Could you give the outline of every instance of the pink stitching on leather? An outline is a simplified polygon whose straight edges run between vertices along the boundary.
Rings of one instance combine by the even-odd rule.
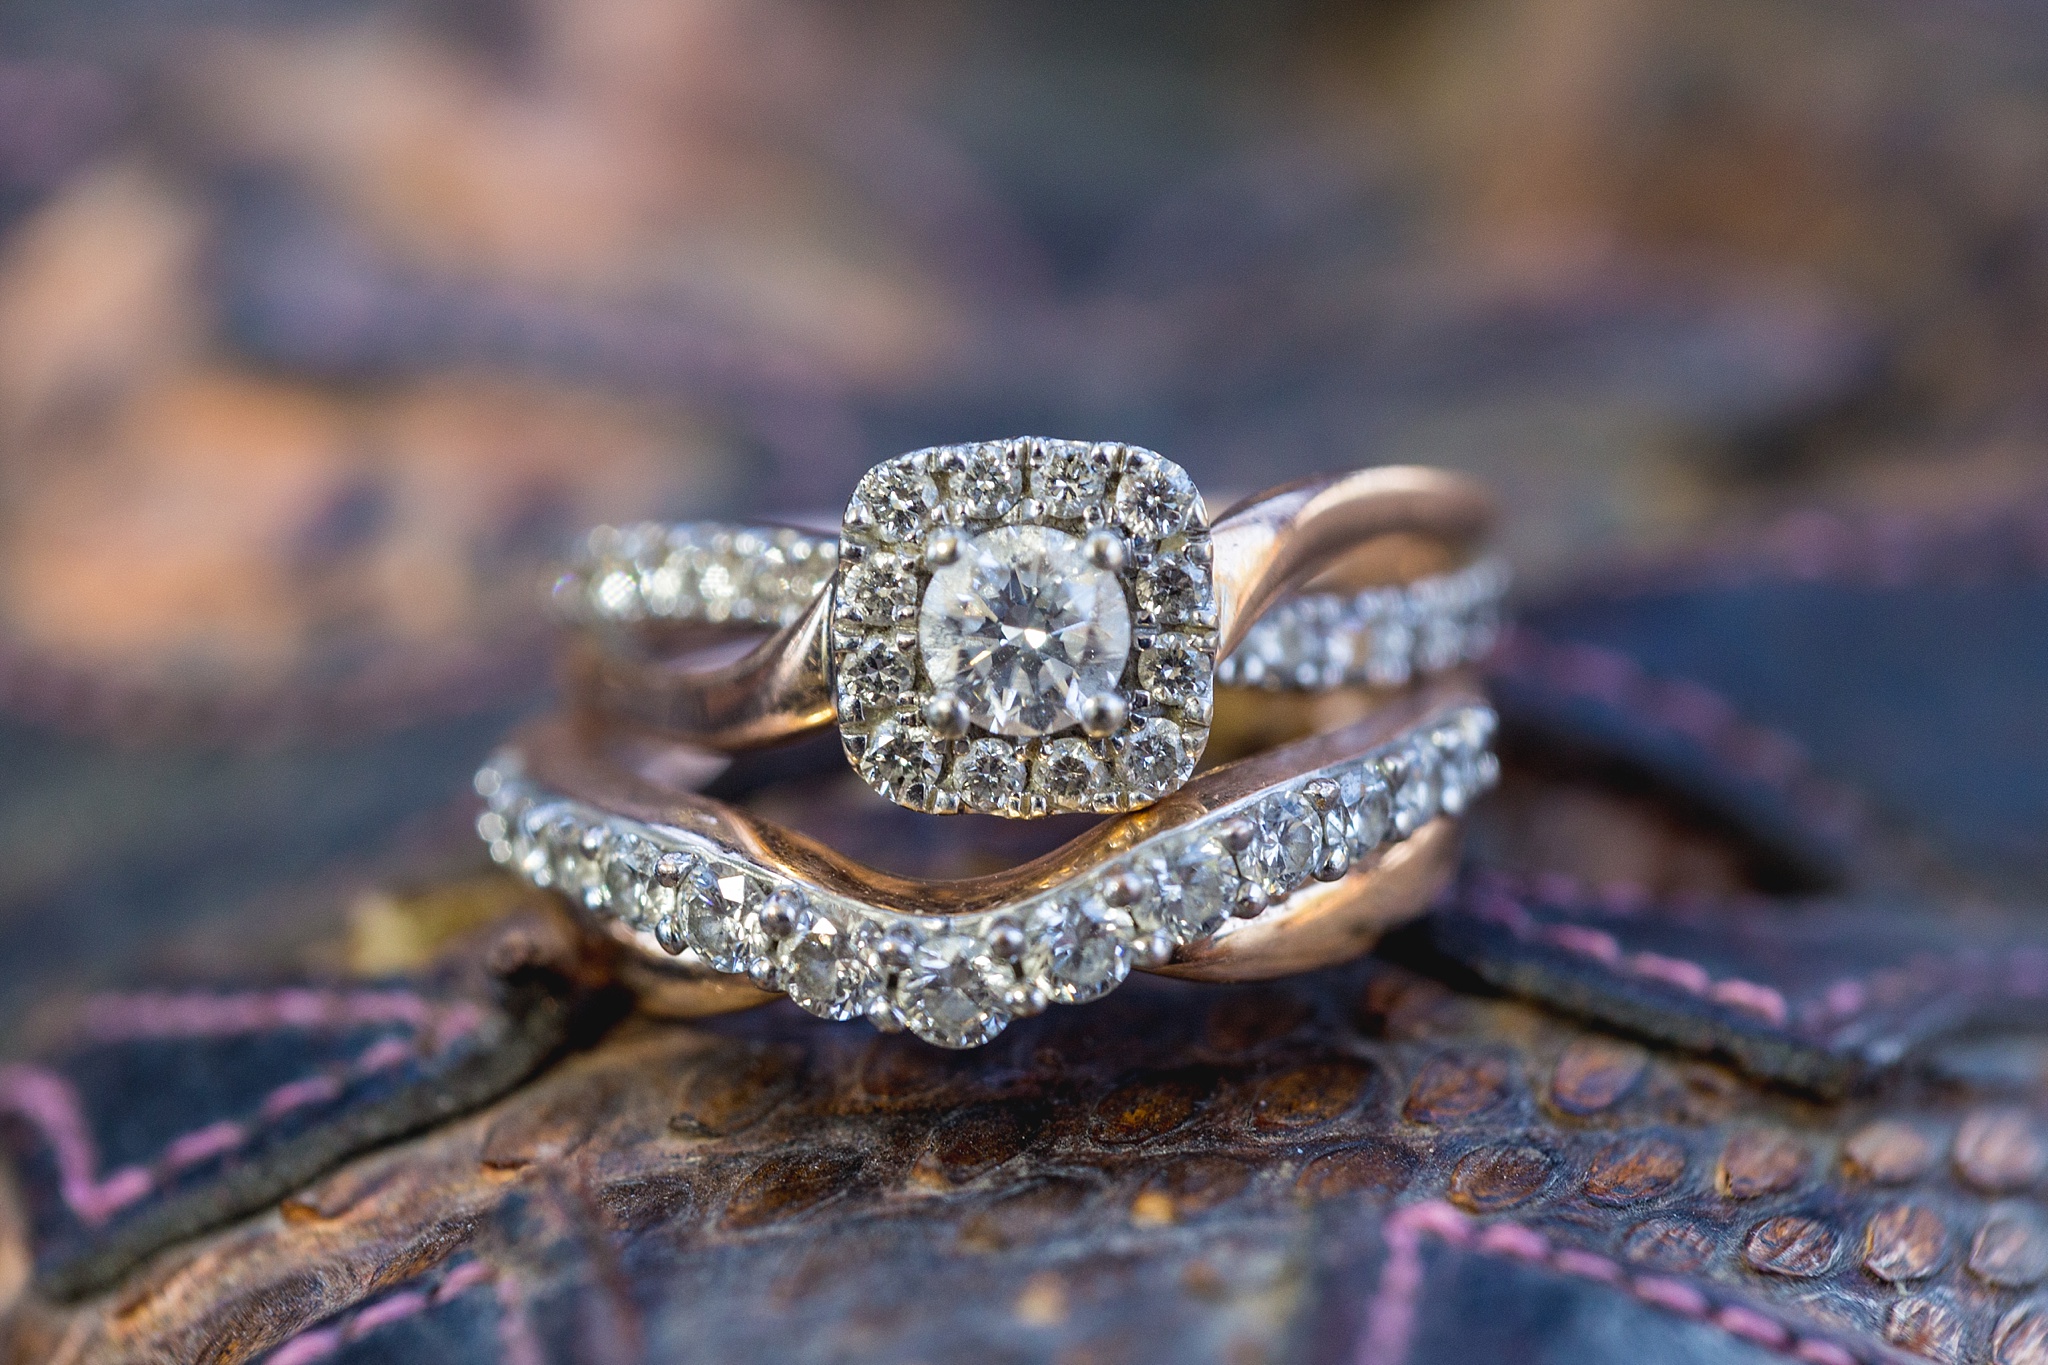
[[[402,1289],[329,1325],[305,1330],[282,1342],[265,1360],[264,1365],[306,1365],[384,1325],[410,1317],[433,1305],[441,1304],[494,1277],[492,1269],[481,1261],[468,1261],[447,1273],[433,1290]]]
[[[59,1171],[61,1196],[74,1215],[88,1225],[98,1226],[121,1209],[145,1197],[169,1177],[197,1162],[238,1151],[264,1129],[223,1119],[169,1140],[153,1163],[128,1165],[96,1179],[99,1155],[76,1090],[65,1077],[41,1067],[19,1063],[0,1069],[0,1111],[14,1111],[39,1129],[51,1149]],[[255,1110],[264,1123],[275,1123],[297,1109],[338,1097],[348,1083],[400,1065],[416,1054],[416,1044],[388,1037],[372,1045],[339,1072],[325,1071],[284,1083],[265,1096]],[[436,1049],[445,1049],[482,1022],[482,1011],[472,1008],[460,1035],[443,1033],[433,1041]]]
[[[1633,660],[1614,650],[1579,642],[1552,640],[1519,625],[1506,630],[1489,666],[1494,672],[1529,677],[1559,690],[1601,701],[1696,743],[1736,772],[1779,791],[1816,827],[1834,837],[1847,838],[1859,833],[1863,823],[1861,802],[1850,789],[1814,774],[1801,745],[1790,736],[1742,718],[1736,707],[1694,680],[1653,678]]]
[[[1353,1358],[1354,1365],[1405,1365],[1411,1345],[1424,1278],[1420,1244],[1425,1234],[1453,1246],[1516,1259],[1578,1278],[1624,1288],[1641,1302],[1673,1314],[1712,1325],[1731,1336],[1812,1365],[1859,1365],[1861,1358],[1835,1341],[1804,1337],[1766,1312],[1736,1302],[1715,1306],[1699,1288],[1664,1276],[1635,1276],[1607,1258],[1570,1248],[1557,1248],[1541,1232],[1506,1220],[1483,1226],[1444,1201],[1432,1200],[1403,1207],[1389,1215],[1381,1227],[1387,1254]]]
[[[1776,1026],[1784,1026],[1790,1015],[1790,1006],[1783,994],[1770,986],[1740,978],[1714,978],[1704,965],[1652,952],[1625,954],[1613,935],[1581,925],[1542,923],[1502,886],[1483,886],[1468,902],[1472,915],[1505,928],[1524,942],[1538,942],[1600,963],[1604,966],[1672,986],[1756,1016]]]
[[[263,992],[210,993],[141,992],[90,996],[82,1006],[82,1033],[96,1042],[183,1037],[223,1037],[286,1028],[335,1030],[399,1023],[425,1033],[439,1027],[461,1027],[461,1019],[477,1009],[471,1001],[435,1002],[415,992],[400,990],[346,990],[295,987]]]
[[[535,1335],[527,1311],[526,1294],[510,1274],[499,1276],[496,1285],[496,1294],[501,1310],[498,1322],[498,1331],[503,1365],[547,1365],[547,1356]]]

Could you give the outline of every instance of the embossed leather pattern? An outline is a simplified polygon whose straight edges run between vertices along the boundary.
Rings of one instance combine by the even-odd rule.
[[[535,941],[517,917],[499,925],[492,939],[421,979],[386,982],[304,980],[285,984],[199,985],[97,994],[78,1002],[61,1036],[35,1057],[0,1067],[0,1147],[13,1162],[22,1191],[39,1287],[61,1299],[103,1288],[151,1251],[265,1206],[361,1149],[425,1128],[484,1102],[520,1081],[567,1041],[580,1013],[591,1013],[590,992],[561,971],[505,953],[507,944]]]

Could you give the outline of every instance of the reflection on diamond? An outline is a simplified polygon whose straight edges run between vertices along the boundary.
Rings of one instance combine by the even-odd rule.
[[[1023,966],[1027,979],[1042,989],[1050,1001],[1067,1004],[1082,1003],[1100,997],[1122,981],[1130,968],[1125,941],[1132,935],[1128,917],[1092,901],[1077,905],[1053,903],[1039,907],[1028,926],[1028,945]]]
[[[1076,537],[1044,526],[1005,526],[970,539],[956,560],[933,574],[923,602],[918,633],[926,670],[935,688],[962,696],[974,723],[997,734],[1038,735],[1078,726],[1080,705],[1088,695],[1115,690],[1130,651],[1129,608],[1117,575],[1089,564]]]
[[[977,936],[962,932],[942,932],[926,938],[913,950],[912,963],[899,974],[896,996],[907,1026],[925,1041],[950,1048],[975,1047],[997,1035],[1009,1020],[1000,1005],[1011,986],[1010,968],[988,956]]]

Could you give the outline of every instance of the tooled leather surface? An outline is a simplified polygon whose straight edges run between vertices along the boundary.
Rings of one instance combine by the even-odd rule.
[[[178,1242],[102,1296],[64,1307],[31,1290],[7,1323],[14,1360],[1199,1360],[1860,1360],[2048,1360],[2048,1323],[2034,1297],[2048,1278],[2048,1045],[2033,1031],[2048,943],[2037,918],[1957,887],[2029,884],[2027,839],[2003,839],[1988,879],[1971,859],[1992,845],[1949,818],[1929,752],[1963,774],[1986,715],[2023,714],[2042,686],[2028,661],[2042,615],[2010,595],[2012,649],[1976,649],[1972,613],[1917,614],[1950,632],[1902,671],[1712,667],[1748,648],[1823,651],[1839,620],[1880,641],[1885,618],[1794,559],[1741,577],[1645,575],[1530,612],[1531,626],[1500,664],[1502,708],[1528,784],[1593,772],[1630,810],[1660,808],[1738,865],[1767,867],[1799,894],[1602,879],[1597,848],[1553,847],[1551,863],[1479,868],[1386,958],[1259,988],[1137,982],[1086,1010],[1055,1010],[964,1056],[812,1021],[786,1006],[700,1027],[636,1019],[471,1116],[357,1156],[249,1219]],[[1866,721],[1910,704],[1917,744],[1844,754],[1800,697],[1821,678],[1838,713]],[[1958,589],[1949,567],[1983,555],[1983,533],[1938,545],[1885,590]],[[1712,628],[1694,640],[1644,604],[1673,592]],[[2002,828],[2024,832],[2030,786],[1997,787]],[[1977,579],[1986,592],[2030,591],[2032,569]],[[1972,673],[1968,689],[1929,685],[1941,659]],[[1927,850],[1916,862],[1886,856],[1901,830]]]

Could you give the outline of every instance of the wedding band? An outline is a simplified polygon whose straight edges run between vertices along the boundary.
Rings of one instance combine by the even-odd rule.
[[[794,624],[830,584],[838,562],[838,538],[802,528],[705,521],[594,528],[550,589],[552,614],[563,623],[598,632],[681,626],[779,628]],[[1395,687],[1488,657],[1500,637],[1502,601],[1512,578],[1505,561],[1491,555],[1451,571],[1352,592],[1302,592],[1282,600],[1248,631],[1243,643],[1217,665],[1216,685],[1321,691],[1346,686]]]
[[[849,762],[875,791],[912,810],[1033,818],[1059,812],[1117,813],[1145,808],[1188,782],[1207,744],[1216,681],[1325,685],[1376,676],[1371,659],[1338,658],[1315,612],[1363,611],[1362,600],[1291,605],[1244,664],[1229,659],[1280,599],[1382,539],[1417,536],[1469,548],[1491,524],[1491,500],[1471,481],[1439,471],[1397,466],[1305,480],[1246,501],[1210,525],[1199,491],[1179,465],[1135,446],[1023,438],[910,452],[869,469],[848,502],[835,552],[795,532],[768,534],[744,595],[721,590],[727,623],[784,623],[741,659],[645,658],[590,640],[572,654],[571,686],[586,711],[702,748],[726,750],[777,743],[836,722]],[[680,582],[661,578],[604,574],[582,596],[613,617],[686,601]],[[1447,665],[1492,635],[1486,604],[1473,603],[1474,629],[1426,659]],[[1497,569],[1458,582],[1453,591],[1498,601]]]
[[[975,1047],[1051,1003],[1084,1003],[1116,987],[1132,968],[1207,980],[1265,979],[1343,960],[1363,950],[1384,927],[1421,911],[1451,871],[1457,814],[1497,779],[1492,714],[1467,683],[1435,682],[1354,722],[1208,771],[1152,807],[1107,821],[1052,853],[999,875],[949,881],[900,877],[872,869],[753,813],[693,793],[725,766],[721,757],[550,718],[516,735],[476,776],[487,807],[477,826],[493,858],[537,886],[555,888],[640,959],[671,963],[686,979],[784,993],[806,1010],[829,1019],[863,1018],[946,1047]],[[728,990],[733,1004],[759,998]]]

